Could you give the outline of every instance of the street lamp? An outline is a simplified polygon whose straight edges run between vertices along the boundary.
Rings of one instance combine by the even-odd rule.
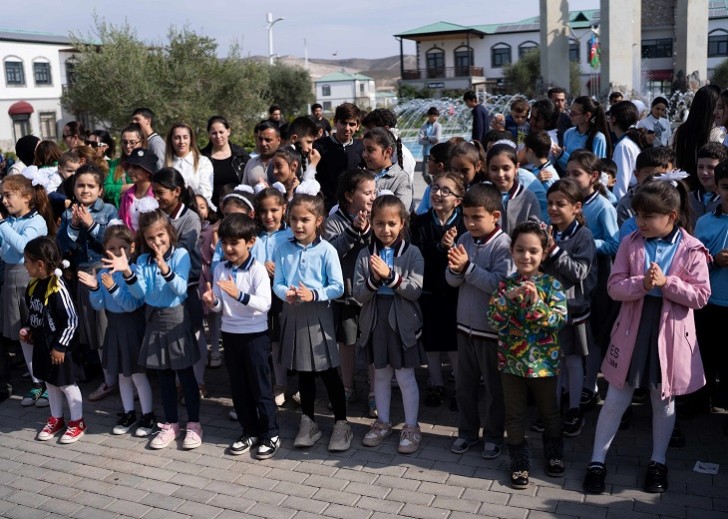
[[[269,64],[273,65],[274,61],[273,46],[273,34],[272,29],[274,24],[285,19],[286,18],[280,17],[274,20],[272,13],[267,13],[267,18],[268,40],[268,44]]]

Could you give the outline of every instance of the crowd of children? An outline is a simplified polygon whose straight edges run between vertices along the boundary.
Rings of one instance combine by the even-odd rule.
[[[194,449],[202,444],[204,416],[200,416],[200,400],[206,396],[205,368],[226,364],[239,436],[229,445],[229,454],[271,458],[281,445],[276,411],[289,397],[300,404],[302,418],[292,446],[309,449],[322,437],[315,412],[317,377],[325,386],[334,421],[328,449],[333,452],[349,450],[354,437],[346,412],[358,393],[354,382],[357,362],[369,366],[368,413],[375,420],[360,441],[366,447],[379,447],[393,431],[392,386],[399,386],[404,413],[397,451],[409,455],[420,448],[419,405],[440,407],[448,396],[442,361],[447,356],[455,383],[449,406],[458,413],[457,434],[449,450],[460,455],[482,441],[482,458],[495,459],[507,447],[512,487],[527,488],[531,467],[527,429],[542,432],[546,474],[557,478],[565,475],[564,439],[582,434],[585,413],[600,401],[596,378],[601,370],[609,386],[599,416],[583,490],[596,494],[606,490],[606,455],[638,392],[651,401],[653,445],[645,480],[647,492],[668,490],[666,451],[683,436],[676,423],[676,398],[691,394],[690,408],[728,407],[727,361],[718,326],[728,307],[728,152],[723,143],[704,143],[695,153],[694,175],[677,170],[664,98],[656,98],[646,119],[631,101],[614,102],[608,113],[590,97],[576,97],[570,108],[571,129],[555,131],[559,114],[549,102],[514,99],[509,116],[495,119],[479,140],[442,139],[438,109],[430,109],[418,138],[425,148],[427,191],[415,212],[412,176],[392,112],[370,114],[366,120],[387,122],[368,128],[357,138],[363,114],[348,102],[336,108],[333,133],[321,136],[321,121],[301,117],[284,126],[272,118],[257,126],[257,155],[243,167],[240,152],[219,160],[214,154],[225,149],[228,124],[220,115],[210,119],[213,161],[197,149],[194,132],[186,124],[174,124],[165,143],[151,128],[152,111],[140,108],[122,135],[122,159],[116,163],[102,152],[109,146],[101,132],[89,141],[71,140],[84,132],[77,122],[67,125],[69,151],[64,153],[52,142],[37,145],[34,166],[3,179],[0,256],[4,268],[0,389],[8,396],[8,352],[18,341],[33,385],[20,404],[50,408],[50,416],[36,439],[46,442],[63,431],[60,443],[76,442],[87,431],[79,382],[96,366],[104,381],[87,399],[93,402],[118,389],[123,407],[111,433],[149,437],[149,448],[164,449],[184,433],[182,448]],[[158,379],[162,418],[157,421],[148,371]],[[429,382],[422,400],[414,370],[426,364]],[[215,182],[215,168],[225,166],[224,174],[241,182]],[[529,423],[529,392],[539,418]],[[184,403],[187,424],[180,425],[179,404]],[[71,418],[64,422],[64,398]]]

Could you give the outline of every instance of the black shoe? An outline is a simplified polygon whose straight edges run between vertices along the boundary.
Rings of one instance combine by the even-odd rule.
[[[9,399],[12,394],[12,392],[8,391],[4,391],[0,392],[0,404],[8,399]]]
[[[562,427],[564,436],[570,437],[574,437],[579,435],[582,429],[584,422],[583,415],[580,408],[574,408],[568,410],[563,421]]]
[[[456,395],[453,395],[450,400],[450,404],[449,407],[450,411],[454,412],[458,412],[459,410]]]
[[[259,444],[258,437],[248,436],[243,434],[237,441],[230,445],[229,450],[230,454],[235,455],[241,455],[249,451],[253,447]]]
[[[512,488],[517,489],[526,489],[529,484],[529,474],[527,470],[522,471],[515,471],[511,473],[511,484]]]
[[[565,472],[565,465],[562,459],[548,459],[546,463],[547,474],[552,477],[563,477]]]
[[[280,445],[280,441],[279,436],[276,436],[272,438],[263,439],[256,451],[255,456],[257,459],[262,460],[270,458],[275,454],[278,449]]]
[[[625,411],[620,420],[619,430],[625,430],[629,429],[631,421],[632,415],[632,408],[628,407]]]
[[[138,423],[134,436],[139,437],[147,437],[152,434],[154,427],[156,423],[156,418],[153,412],[143,414],[141,418]]]
[[[430,407],[438,407],[442,405],[445,394],[445,388],[442,386],[433,386],[428,388],[426,398],[425,396],[424,402],[425,406]]]
[[[645,479],[645,491],[651,493],[662,493],[668,490],[668,481],[667,477],[668,471],[667,467],[663,464],[652,461],[649,462]]]
[[[531,431],[543,433],[545,431],[545,427],[542,420],[539,418],[531,424],[530,429]]]
[[[598,393],[587,389],[584,389],[581,394],[580,403],[580,407],[582,411],[589,411],[595,408],[600,401],[600,397]]]
[[[588,465],[583,484],[583,489],[586,494],[602,494],[605,490],[605,481],[607,473],[606,467],[601,463],[593,462]]]
[[[686,438],[681,429],[678,423],[675,423],[670,439],[669,446],[675,448],[683,448],[686,444]]]
[[[112,434],[117,435],[126,434],[137,422],[137,417],[136,412],[132,410],[133,411],[128,412],[116,413],[119,418],[115,426],[112,431]]]

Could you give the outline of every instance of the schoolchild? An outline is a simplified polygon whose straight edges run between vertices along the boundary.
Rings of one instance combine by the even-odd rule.
[[[493,327],[499,331],[498,358],[505,404],[505,426],[510,457],[511,487],[522,490],[529,485],[530,455],[525,433],[525,417],[528,404],[528,389],[533,396],[544,428],[543,441],[547,475],[560,478],[564,473],[562,426],[556,394],[560,364],[560,351],[558,341],[558,330],[565,324],[567,315],[566,297],[558,280],[549,275],[539,272],[539,267],[547,253],[548,235],[540,223],[529,221],[517,225],[511,235],[511,249],[516,272],[500,283],[490,302],[488,316]]]
[[[117,217],[117,209],[111,204],[104,202],[103,197],[104,174],[94,165],[84,165],[75,173],[74,196],[75,202],[64,211],[56,239],[63,257],[69,260],[73,271],[92,275],[101,265],[101,258],[105,255],[104,234],[109,221]],[[102,364],[104,338],[106,333],[107,321],[105,313],[92,307],[89,297],[89,288],[86,284],[74,282],[72,288],[79,317],[78,338],[81,352],[86,363],[95,365]],[[104,369],[104,380],[99,387],[87,397],[90,402],[101,400],[117,390],[118,378]]]
[[[76,330],[78,319],[72,299],[63,279],[62,268],[67,268],[67,262],[62,262],[61,255],[54,239],[48,236],[40,236],[27,242],[24,254],[24,265],[30,278],[25,297],[29,312],[19,332],[20,340],[32,345],[34,374],[45,382],[51,413],[46,424],[35,438],[40,441],[47,441],[66,428],[59,442],[63,444],[73,443],[83,437],[87,428],[83,415],[83,405],[81,391],[76,383],[81,370],[75,346]],[[64,398],[70,410],[70,419],[66,427],[64,416]]]
[[[670,121],[665,116],[668,112],[669,104],[668,100],[663,97],[659,96],[652,100],[650,114],[646,117],[637,123],[637,127],[645,129],[653,138],[652,146],[670,146],[672,134]]]
[[[119,209],[119,218],[134,232],[138,231],[139,209],[142,204],[142,200],[147,199],[154,198],[152,187],[152,175],[156,170],[157,156],[150,150],[141,148],[133,149],[125,161],[128,174],[134,186],[128,189],[121,195]]]
[[[693,392],[706,384],[699,349],[694,346],[696,333],[693,312],[707,303],[711,293],[708,268],[709,254],[704,245],[687,232],[689,204],[687,189],[680,181],[670,180],[673,175],[668,174],[637,188],[632,201],[638,220],[638,230],[629,235],[620,245],[610,276],[608,285],[609,295],[622,304],[612,331],[608,350],[601,371],[610,386],[597,423],[591,459],[583,484],[584,492],[596,494],[604,492],[607,473],[605,463],[608,450],[617,432],[621,417],[630,404],[636,387],[648,389],[652,410],[652,450],[644,481],[645,492],[660,493],[668,491],[668,470],[666,464],[666,453],[675,422],[675,396]]]
[[[559,180],[559,175],[549,159],[552,142],[548,133],[542,130],[533,130],[524,138],[524,148],[526,160],[531,164],[531,171],[547,190],[555,181]]]
[[[243,434],[228,448],[231,454],[240,455],[255,447],[256,459],[267,459],[274,455],[280,444],[270,377],[270,360],[271,352],[267,326],[267,315],[271,302],[271,289],[266,268],[251,255],[250,250],[256,240],[256,225],[251,217],[241,214],[231,214],[223,219],[219,228],[219,235],[222,242],[225,260],[216,266],[211,283],[207,283],[207,289],[203,296],[204,303],[213,311],[222,313],[222,333],[225,351],[225,364],[229,375],[232,398]]]
[[[427,213],[430,209],[430,192],[432,179],[437,176],[450,170],[450,151],[453,144],[449,141],[445,141],[432,146],[429,153],[428,160],[428,174],[430,184],[426,187],[420,203],[415,212],[418,215]]]
[[[446,396],[441,357],[443,353],[447,353],[452,371],[452,375],[456,377],[458,368],[457,343],[453,340],[456,336],[457,312],[457,289],[450,286],[445,279],[449,251],[465,231],[465,227],[460,206],[465,192],[462,177],[456,173],[448,172],[435,177],[430,189],[431,209],[427,213],[413,218],[411,228],[411,243],[419,249],[424,258],[425,266],[422,295],[419,302],[424,318],[423,345],[426,352],[429,377],[429,385],[424,402],[427,407],[439,407]],[[457,402],[452,394],[451,407],[456,408]]]
[[[375,176],[371,172],[359,169],[353,169],[344,173],[340,179],[337,197],[339,202],[337,211],[327,217],[324,224],[322,237],[334,246],[338,254],[341,265],[344,282],[344,294],[335,300],[333,306],[343,383],[347,404],[355,401],[357,396],[354,380],[360,304],[353,296],[355,266],[359,253],[370,245],[373,235],[369,219],[376,194]],[[369,414],[376,412],[373,390],[373,380],[370,376]]]
[[[698,150],[697,166],[697,174],[700,185],[698,188],[690,193],[691,213],[691,218],[694,226],[695,222],[702,216],[714,212],[721,203],[721,198],[717,191],[715,176],[715,168],[722,162],[728,159],[728,148],[721,144],[712,142],[706,144]]]
[[[466,190],[472,186],[481,183],[489,181],[486,168],[486,156],[483,148],[479,141],[472,143],[464,141],[451,145],[449,160],[450,171],[461,174]]]
[[[145,300],[146,329],[139,356],[139,363],[150,369],[157,370],[165,422],[157,424],[159,429],[150,442],[149,447],[153,449],[164,449],[180,435],[175,378],[179,379],[185,400],[188,419],[182,448],[191,449],[201,446],[202,430],[199,419],[200,395],[192,366],[199,360],[200,353],[192,331],[188,310],[184,303],[188,293],[188,279],[191,266],[189,253],[184,247],[177,247],[176,232],[165,212],[157,208],[154,200],[141,207],[138,237],[142,253],[132,267],[124,250],[117,256],[102,259],[112,274],[121,271],[132,296]]]
[[[427,112],[427,119],[418,132],[418,141],[422,146],[422,158],[423,167],[422,174],[424,179],[429,186],[432,182],[433,178],[433,172],[429,170],[430,152],[433,146],[438,144],[442,139],[442,126],[438,121],[440,113],[436,106],[431,106]]]
[[[590,323],[591,300],[597,281],[596,249],[592,233],[585,224],[582,212],[583,196],[579,186],[573,179],[568,178],[557,181],[548,190],[549,215],[552,226],[547,254],[542,263],[541,269],[555,278],[560,282],[567,298],[568,318],[565,325],[558,331],[558,339],[563,358],[560,375],[562,382],[557,389],[556,397],[560,400],[563,386],[568,390],[568,408],[563,421],[564,436],[572,437],[580,434],[584,421],[580,402],[584,379],[584,360],[593,341]]]
[[[492,459],[499,456],[503,446],[505,414],[501,379],[498,369],[498,357],[497,332],[491,325],[483,309],[487,307],[500,282],[513,272],[513,263],[510,251],[510,238],[498,225],[502,209],[501,195],[492,184],[474,186],[465,194],[462,205],[463,217],[467,231],[458,240],[457,245],[448,251],[447,283],[458,288],[457,319],[458,370],[456,379],[458,410],[458,435],[450,447],[451,453],[463,454],[480,441],[480,428],[483,427],[483,444],[482,457]],[[479,383],[482,376],[484,386],[485,420],[480,420]]]
[[[33,346],[22,341],[19,336],[21,324],[28,320],[28,309],[25,297],[25,292],[29,282],[29,276],[24,264],[24,250],[28,242],[34,238],[47,235],[55,235],[56,226],[45,189],[39,184],[34,185],[31,180],[21,174],[7,177],[3,180],[0,189],[3,205],[7,212],[0,216],[0,258],[4,263],[4,278],[2,286],[2,346],[6,351],[20,340],[24,359],[32,381],[32,386],[21,402],[22,406],[48,407],[48,398],[41,379],[33,373]],[[2,355],[4,362],[10,361],[6,355]]]
[[[289,206],[288,219],[293,235],[292,239],[282,244],[275,253],[275,271],[273,289],[276,296],[284,302],[280,319],[281,331],[281,361],[284,367],[298,372],[300,399],[302,413],[300,426],[294,442],[294,447],[312,447],[322,436],[314,417],[314,406],[316,395],[316,376],[320,377],[324,383],[333,409],[335,423],[328,447],[329,451],[346,451],[350,446],[353,434],[347,421],[344,388],[337,369],[340,364],[331,302],[343,295],[343,277],[336,249],[318,235],[324,216],[324,201],[320,194],[320,187],[315,180],[302,182]]]
[[[201,229],[198,244],[201,260],[201,269],[198,287],[199,298],[206,290],[206,284],[212,280],[212,270],[211,266],[213,254],[218,240],[217,235],[219,224],[217,213],[210,207],[206,199],[200,195],[195,195],[196,208],[201,221]],[[216,369],[222,366],[223,358],[220,348],[220,314],[211,311],[203,304],[203,317],[209,332],[209,350],[207,364],[210,368]]]
[[[288,130],[289,136],[289,147],[293,149],[299,156],[299,167],[297,172],[297,176],[302,179],[315,175],[316,169],[321,157],[320,153],[312,146],[317,137],[317,129],[315,123],[308,117],[302,116],[293,120],[289,126]]]
[[[298,175],[302,160],[300,154],[288,145],[277,150],[273,155],[271,160],[274,179],[285,187],[285,197],[287,202],[293,198],[296,187],[300,184],[301,179]]]
[[[380,127],[376,127],[369,130],[364,134],[362,158],[368,170],[374,173],[376,185],[378,191],[386,190],[390,191],[401,200],[409,210],[413,200],[413,187],[408,175],[403,171],[401,163],[392,163],[392,157],[396,148],[401,148],[401,141],[397,140],[389,130]],[[401,150],[397,155],[401,159],[402,155]]]
[[[617,138],[612,159],[617,165],[617,170],[616,182],[613,188],[614,195],[620,200],[637,182],[635,175],[636,158],[643,150],[650,147],[647,141],[646,129],[633,127],[639,118],[638,111],[634,104],[630,101],[623,101],[612,106],[608,115],[611,127]]]
[[[92,308],[98,311],[105,311],[108,323],[105,333],[103,347],[103,368],[112,377],[117,377],[123,408],[113,429],[112,434],[125,434],[136,427],[134,435],[138,437],[147,437],[152,431],[156,421],[153,411],[152,390],[146,374],[145,366],[139,364],[139,354],[145,330],[144,299],[132,296],[121,272],[110,273],[107,269],[102,269],[96,275],[82,271],[78,272],[79,281],[89,289],[88,295]],[[120,220],[111,220],[106,227],[103,242],[107,257],[121,256],[122,249],[127,257],[131,257],[134,250],[134,235]],[[135,398],[134,393],[135,388],[139,398],[142,414],[141,418],[137,417],[134,402]]]
[[[375,238],[369,246],[360,252],[356,263],[354,279],[354,296],[362,305],[359,323],[360,335],[358,345],[365,350],[368,362],[374,365],[374,388],[378,417],[362,440],[363,446],[378,447],[392,431],[390,412],[392,375],[396,376],[402,397],[404,412],[404,426],[400,434],[398,453],[411,454],[418,450],[422,440],[422,434],[418,423],[419,391],[415,377],[415,368],[427,361],[421,339],[423,320],[417,301],[421,295],[424,271],[424,260],[419,250],[403,239],[408,217],[407,208],[399,198],[389,193],[378,197],[373,203],[371,221]]]

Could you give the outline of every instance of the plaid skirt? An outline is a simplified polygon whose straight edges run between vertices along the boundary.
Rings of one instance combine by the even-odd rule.
[[[299,304],[292,304],[284,303],[280,319],[281,337],[280,362],[286,369],[311,372],[323,371],[340,366],[332,307],[330,302],[308,302]]]
[[[184,304],[169,308],[158,308],[147,305],[145,309],[146,323],[146,328],[139,356],[139,364],[149,369],[168,370],[166,369],[179,370],[194,365],[200,358],[200,352],[190,324],[190,319]]]
[[[122,375],[128,377],[135,373],[145,373],[145,366],[139,364],[139,355],[145,332],[145,321],[144,308],[142,307],[133,312],[125,313],[117,313],[106,311],[106,315],[108,323],[103,347],[102,366],[112,375]]]

